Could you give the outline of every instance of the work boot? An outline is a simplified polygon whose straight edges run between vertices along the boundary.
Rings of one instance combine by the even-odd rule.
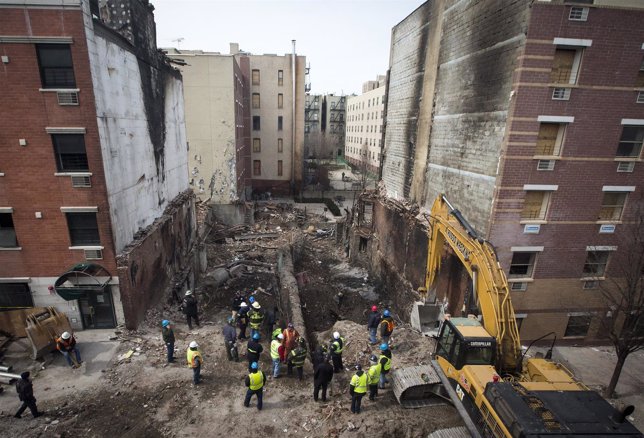
[[[19,419],[22,418],[21,415],[15,414],[14,417]]]

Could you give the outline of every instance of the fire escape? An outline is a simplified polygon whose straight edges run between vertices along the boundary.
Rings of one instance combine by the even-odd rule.
[[[330,107],[330,111],[328,131],[327,132],[334,137],[336,148],[333,154],[336,158],[344,154],[345,138],[345,126],[346,96],[340,96],[339,99],[332,101]]]

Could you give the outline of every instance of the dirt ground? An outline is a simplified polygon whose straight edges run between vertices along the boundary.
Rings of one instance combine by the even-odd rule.
[[[189,332],[177,304],[164,303],[149,311],[145,321],[137,331],[120,331],[112,356],[103,364],[95,365],[96,357],[84,356],[84,366],[74,374],[66,369],[54,378],[36,375],[34,379],[35,394],[45,415],[34,420],[28,412],[19,420],[12,417],[19,404],[12,388],[8,387],[0,397],[0,435],[31,437],[98,437],[272,436],[283,434],[301,437],[357,437],[370,436],[425,437],[434,430],[462,425],[456,410],[446,405],[410,410],[400,408],[390,389],[383,390],[375,402],[363,400],[363,414],[353,415],[349,409],[348,383],[352,373],[348,371],[334,375],[329,400],[325,403],[313,401],[312,366],[307,359],[303,382],[291,377],[270,378],[265,387],[263,411],[257,411],[255,398],[248,409],[243,406],[246,372],[245,345],[240,347],[241,362],[229,362],[226,357],[221,332],[235,292],[253,293],[265,309],[277,304],[276,250],[281,244],[292,241],[295,228],[308,225],[301,215],[284,209],[268,208],[256,214],[257,224],[245,232],[278,234],[276,238],[239,240],[218,238],[208,244],[209,271],[196,291],[200,304],[201,327]],[[302,306],[310,341],[329,342],[332,331],[339,330],[348,341],[344,366],[366,361],[373,349],[367,341],[366,316],[371,304],[386,305],[386,296],[363,270],[349,266],[333,236],[321,237],[307,237],[301,259],[295,261],[296,275],[301,283]],[[394,366],[423,363],[430,359],[422,354],[431,350],[429,340],[401,324],[393,335]],[[197,340],[204,355],[203,382],[196,387],[192,385],[192,371],[185,366],[185,350],[191,340]],[[175,323],[177,362],[167,365],[159,327],[161,319],[169,319]],[[213,271],[232,265],[243,265],[228,282],[220,284]],[[93,366],[100,367],[88,384],[70,391],[75,379]],[[270,374],[269,342],[263,338],[264,351],[260,363],[261,369]],[[119,359],[130,350],[135,353],[128,359]],[[65,367],[61,359],[50,366]],[[78,335],[82,351],[83,332]]]

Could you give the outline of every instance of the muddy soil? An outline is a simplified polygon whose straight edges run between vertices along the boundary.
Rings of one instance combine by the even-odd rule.
[[[264,409],[258,412],[254,398],[249,409],[242,406],[245,393],[244,380],[247,374],[246,345],[239,343],[241,362],[227,361],[221,333],[222,325],[229,313],[234,292],[254,293],[265,309],[277,304],[275,267],[249,265],[247,270],[223,284],[217,284],[212,275],[206,275],[196,292],[200,303],[201,326],[189,332],[177,304],[162,304],[150,310],[138,331],[121,333],[119,349],[91,388],[66,396],[50,397],[38,406],[47,414],[35,420],[27,412],[21,420],[14,419],[8,411],[0,412],[0,435],[31,437],[119,437],[266,436],[287,435],[301,437],[425,437],[434,430],[462,425],[456,410],[447,405],[409,410],[400,408],[390,389],[383,390],[375,402],[363,400],[363,414],[353,415],[349,409],[348,383],[352,373],[348,371],[334,375],[328,402],[313,401],[312,367],[307,359],[303,382],[291,377],[269,378],[265,387]],[[340,329],[348,341],[346,362],[362,361],[373,350],[367,341],[366,314],[372,304],[380,304],[381,293],[364,272],[350,268],[332,237],[320,239],[311,237],[306,239],[306,249],[296,264],[296,270],[303,282],[301,296],[309,339],[329,339],[329,331]],[[276,240],[228,241],[208,244],[210,274],[214,268],[241,260],[275,264],[277,247],[292,240],[289,221],[298,214],[267,209],[258,215],[265,220],[255,232],[275,231],[280,226]],[[395,356],[399,363],[416,364],[424,359],[422,352],[430,349],[427,339],[401,325],[394,334]],[[203,382],[195,387],[192,383],[192,371],[185,366],[186,346],[193,340],[197,341],[204,356]],[[163,318],[175,322],[176,363],[167,364],[159,324]],[[267,340],[261,340],[265,350],[260,361],[260,368],[270,375],[269,345]],[[44,386],[64,385],[66,382],[45,382],[35,378],[36,398]],[[131,350],[136,352],[128,359],[119,360],[119,356]],[[0,397],[16,397],[10,390]],[[338,292],[343,292],[343,300],[337,301]],[[260,288],[268,293],[256,292]]]

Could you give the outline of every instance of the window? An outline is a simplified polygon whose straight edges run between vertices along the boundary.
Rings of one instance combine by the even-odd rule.
[[[536,252],[514,252],[510,266],[509,273],[509,278],[531,278],[533,274],[534,266],[536,258]]]
[[[283,86],[283,70],[278,70],[278,86]]]
[[[644,58],[641,63],[636,82],[636,87],[644,87]]]
[[[581,60],[581,55],[584,49],[578,48],[556,48],[553,66],[551,73],[551,82],[559,84],[576,84]]]
[[[100,245],[100,240],[97,222],[96,213],[92,212],[84,212],[82,213],[66,213],[67,220],[70,236],[71,246]]]
[[[253,163],[253,175],[257,176],[261,175],[261,161],[259,160],[254,160]]]
[[[589,8],[579,7],[572,7],[569,14],[569,20],[574,21],[587,21],[588,18]]]
[[[278,121],[277,128],[280,132],[283,128],[283,116],[278,116]]]
[[[510,287],[511,291],[526,291],[527,289],[528,283],[526,282],[512,282],[511,284],[510,282]]]
[[[277,175],[279,176],[283,176],[283,162],[282,160],[278,160],[277,165]]]
[[[256,153],[260,153],[261,151],[261,139],[257,138],[253,138],[253,152]]]
[[[556,156],[560,155],[566,127],[566,124],[560,123],[541,123],[540,125],[535,154],[537,155]]]
[[[587,335],[590,325],[592,317],[591,315],[578,315],[574,316],[569,316],[568,323],[565,332],[564,337],[584,337]]]
[[[0,283],[0,308],[9,308],[32,307],[34,306],[30,289],[27,283]]]
[[[583,277],[602,277],[605,272],[609,256],[610,251],[587,251],[587,257],[583,269]]]
[[[644,126],[624,126],[616,154],[617,157],[634,158],[638,158],[640,155],[644,138]]]
[[[260,94],[258,93],[252,93],[252,108],[255,109],[259,109],[260,107]]]
[[[550,191],[527,191],[524,202],[524,206],[521,215],[521,220],[545,220],[547,212],[550,196]]]
[[[52,134],[52,138],[56,160],[57,170],[60,172],[64,172],[85,171],[89,170],[83,134]]]
[[[284,94],[280,93],[278,95],[278,108],[281,109],[283,108],[283,95]]]
[[[18,247],[18,244],[14,225],[12,217],[12,213],[0,213],[0,248],[14,248]]]
[[[260,130],[261,123],[260,122],[260,116],[253,116],[253,130],[258,131]]]
[[[601,208],[599,214],[598,220],[607,221],[618,221],[621,219],[623,210],[627,195],[627,192],[604,192],[604,195]]]
[[[252,85],[260,85],[260,70],[256,69],[253,69],[252,72]]]
[[[43,88],[76,88],[70,45],[66,44],[38,44],[36,47],[42,85]]]

